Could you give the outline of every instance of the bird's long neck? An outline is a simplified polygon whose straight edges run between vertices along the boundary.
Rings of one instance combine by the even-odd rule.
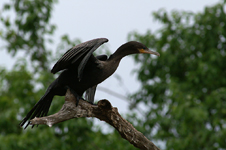
[[[121,46],[110,56],[109,60],[110,59],[114,59],[115,61],[119,61],[119,63],[121,59],[127,55],[131,54],[127,52],[130,52],[125,50],[127,47],[125,44]]]
[[[123,47],[122,46],[118,48],[109,58],[106,62],[105,64],[104,62],[104,69],[105,67],[104,71],[107,78],[108,77],[113,74],[116,70],[122,58],[127,55],[123,50]]]

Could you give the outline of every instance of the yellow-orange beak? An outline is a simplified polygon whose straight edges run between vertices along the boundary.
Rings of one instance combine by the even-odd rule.
[[[149,50],[143,49],[139,49],[139,52],[142,53],[154,54],[155,55],[159,56],[161,55],[157,52],[156,52]]]

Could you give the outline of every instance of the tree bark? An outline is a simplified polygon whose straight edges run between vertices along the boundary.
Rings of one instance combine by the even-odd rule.
[[[135,129],[132,125],[119,114],[117,108],[113,107],[112,107],[111,103],[107,100],[101,100],[96,104],[98,105],[93,105],[83,100],[79,100],[79,103],[77,107],[76,104],[76,100],[72,93],[68,90],[65,97],[65,102],[60,111],[52,115],[44,117],[39,118],[35,118],[31,120],[31,125],[44,124],[48,125],[50,127],[54,124],[68,120],[73,118],[88,117],[95,117],[101,120],[106,122],[112,126],[118,131],[121,136],[132,144],[136,147],[143,150],[161,150],[150,141],[140,132]]]

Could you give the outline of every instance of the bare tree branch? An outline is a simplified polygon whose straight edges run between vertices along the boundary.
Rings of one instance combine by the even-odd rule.
[[[101,120],[106,122],[112,126],[118,131],[121,136],[132,144],[136,147],[141,149],[144,150],[161,150],[157,147],[150,141],[140,132],[135,129],[132,125],[119,114],[117,108],[113,107],[112,107],[111,103],[107,100],[100,100],[97,105],[92,105],[84,100],[80,100],[78,106],[76,106],[76,100],[72,93],[68,90],[65,97],[65,102],[60,111],[52,115],[44,117],[39,118],[35,118],[31,120],[31,124],[34,125],[41,124],[45,124],[49,126],[50,127],[54,124],[68,120],[73,118],[88,117],[95,117]]]
[[[108,89],[104,87],[98,86],[97,89],[110,95],[112,95],[118,98],[127,102],[128,102],[127,97],[123,95]]]

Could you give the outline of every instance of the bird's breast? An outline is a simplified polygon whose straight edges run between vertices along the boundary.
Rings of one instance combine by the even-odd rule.
[[[111,63],[110,61],[110,63],[106,61],[99,61],[101,62],[97,64],[92,66],[87,66],[84,70],[84,75],[85,79],[91,82],[95,82],[94,86],[95,85],[101,83],[103,81],[113,74],[117,68],[118,64],[116,63]]]

